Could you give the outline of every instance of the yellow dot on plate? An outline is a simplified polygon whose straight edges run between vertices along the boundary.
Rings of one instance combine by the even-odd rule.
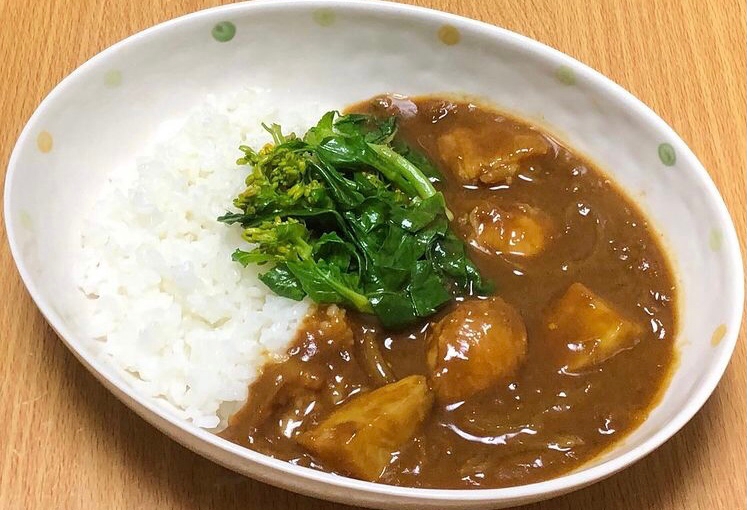
[[[116,87],[120,85],[122,81],[122,73],[118,70],[109,70],[104,76],[104,82],[106,86],[112,88]]]
[[[438,37],[441,42],[446,45],[450,46],[458,44],[460,42],[461,36],[459,31],[456,27],[447,24],[440,27],[438,31]]]
[[[37,146],[40,152],[44,153],[48,153],[52,150],[53,144],[53,139],[50,133],[46,131],[43,131],[38,134],[37,139]]]
[[[335,12],[333,10],[326,8],[322,8],[314,11],[313,16],[314,22],[323,27],[331,26],[335,22],[336,16]]]
[[[722,324],[716,327],[712,335],[711,340],[711,346],[717,346],[725,336],[727,329],[725,324]]]

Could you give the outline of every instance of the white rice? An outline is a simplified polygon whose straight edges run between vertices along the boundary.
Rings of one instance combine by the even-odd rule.
[[[88,336],[97,340],[100,355],[124,374],[138,390],[162,402],[184,418],[203,428],[215,428],[225,425],[227,416],[245,401],[249,384],[268,357],[282,356],[309,304],[276,297],[256,278],[256,268],[243,268],[231,260],[231,253],[243,244],[238,226],[229,227],[216,221],[242,188],[248,168],[235,165],[240,143],[258,147],[270,140],[260,123],[280,122],[285,130],[302,133],[324,113],[319,105],[311,104],[282,109],[273,104],[270,91],[254,89],[226,98],[208,96],[204,104],[192,111],[182,126],[163,126],[171,132],[136,164],[111,176],[81,233],[81,263],[74,275],[90,306],[82,317]]]

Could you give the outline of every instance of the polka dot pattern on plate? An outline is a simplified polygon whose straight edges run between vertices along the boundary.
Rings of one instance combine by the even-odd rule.
[[[53,140],[52,136],[49,132],[45,131],[41,131],[37,136],[37,140],[36,141],[38,150],[43,153],[48,153],[52,150],[53,146]]]
[[[107,87],[112,88],[118,87],[122,81],[122,75],[120,71],[115,69],[108,71],[104,76],[104,82]]]
[[[724,337],[727,331],[726,324],[721,324],[716,327],[712,335],[711,340],[711,346],[717,346],[721,341]]]
[[[440,27],[438,31],[438,37],[441,42],[447,46],[451,46],[455,45],[459,43],[461,39],[461,35],[459,31],[456,27],[447,24]]]
[[[323,27],[327,27],[333,25],[336,19],[336,15],[334,11],[330,9],[326,8],[321,8],[323,9],[318,9],[313,12],[313,19],[316,24]]]
[[[555,75],[556,79],[561,83],[565,85],[571,86],[576,84],[576,76],[574,70],[569,67],[565,65],[562,65],[557,68]]]
[[[224,21],[216,24],[213,28],[211,32],[212,36],[216,41],[221,42],[227,42],[233,39],[235,35],[236,31],[236,27],[232,22],[228,21]]]
[[[19,213],[19,222],[21,226],[28,231],[32,231],[34,226],[33,221],[29,212],[25,210],[21,210]]]
[[[661,143],[658,147],[658,154],[661,161],[664,165],[669,166],[673,166],[676,161],[676,154],[674,149],[671,144],[664,142],[666,143]]]

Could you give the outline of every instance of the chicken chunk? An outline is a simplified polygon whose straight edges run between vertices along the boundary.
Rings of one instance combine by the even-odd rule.
[[[390,462],[392,454],[414,435],[426,417],[433,403],[433,396],[423,376],[413,375],[364,394],[342,405],[316,426],[298,437],[300,444],[343,472],[370,481],[376,481]]]
[[[624,317],[609,304],[581,283],[573,283],[551,309],[546,318],[547,336],[553,348],[557,350],[556,355],[559,364],[571,371],[580,371],[601,363],[622,351],[633,347],[639,342],[642,328]]]
[[[497,296],[486,300],[463,301],[436,325],[429,343],[426,359],[431,374],[432,386],[439,402],[450,403],[464,400],[476,393],[514,374],[525,357],[527,348],[527,333],[522,317],[513,307]]]
[[[437,141],[437,148],[440,156],[462,182],[475,184],[479,182],[487,184],[495,184],[508,181],[518,172],[522,160],[531,156],[546,154],[550,148],[548,142],[541,134],[527,130],[527,133],[506,133],[504,137],[492,130],[462,128],[461,126],[441,136]]]
[[[472,230],[467,242],[483,251],[500,254],[508,254],[522,256],[534,256],[544,250],[550,238],[552,227],[552,222],[548,216],[539,209],[523,204],[518,204],[510,208],[502,208],[492,207],[486,204],[475,207],[469,214],[469,224]]]

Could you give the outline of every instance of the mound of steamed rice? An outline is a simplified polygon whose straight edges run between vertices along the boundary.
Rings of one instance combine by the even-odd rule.
[[[87,335],[96,340],[98,354],[117,368],[139,391],[163,403],[184,418],[201,427],[213,428],[225,425],[227,417],[247,399],[248,387],[268,358],[283,355],[309,305],[275,296],[257,278],[256,267],[244,268],[231,260],[231,253],[243,244],[238,226],[229,227],[215,220],[230,207],[232,198],[241,190],[248,168],[235,165],[240,143],[258,147],[270,140],[260,123],[280,122],[286,131],[303,132],[323,114],[318,104],[284,110],[273,105],[269,91],[248,90],[229,98],[208,96],[205,102],[189,114],[185,122],[133,165],[112,175],[87,219],[81,233],[81,258],[75,276],[82,292],[89,298],[83,320]]]

